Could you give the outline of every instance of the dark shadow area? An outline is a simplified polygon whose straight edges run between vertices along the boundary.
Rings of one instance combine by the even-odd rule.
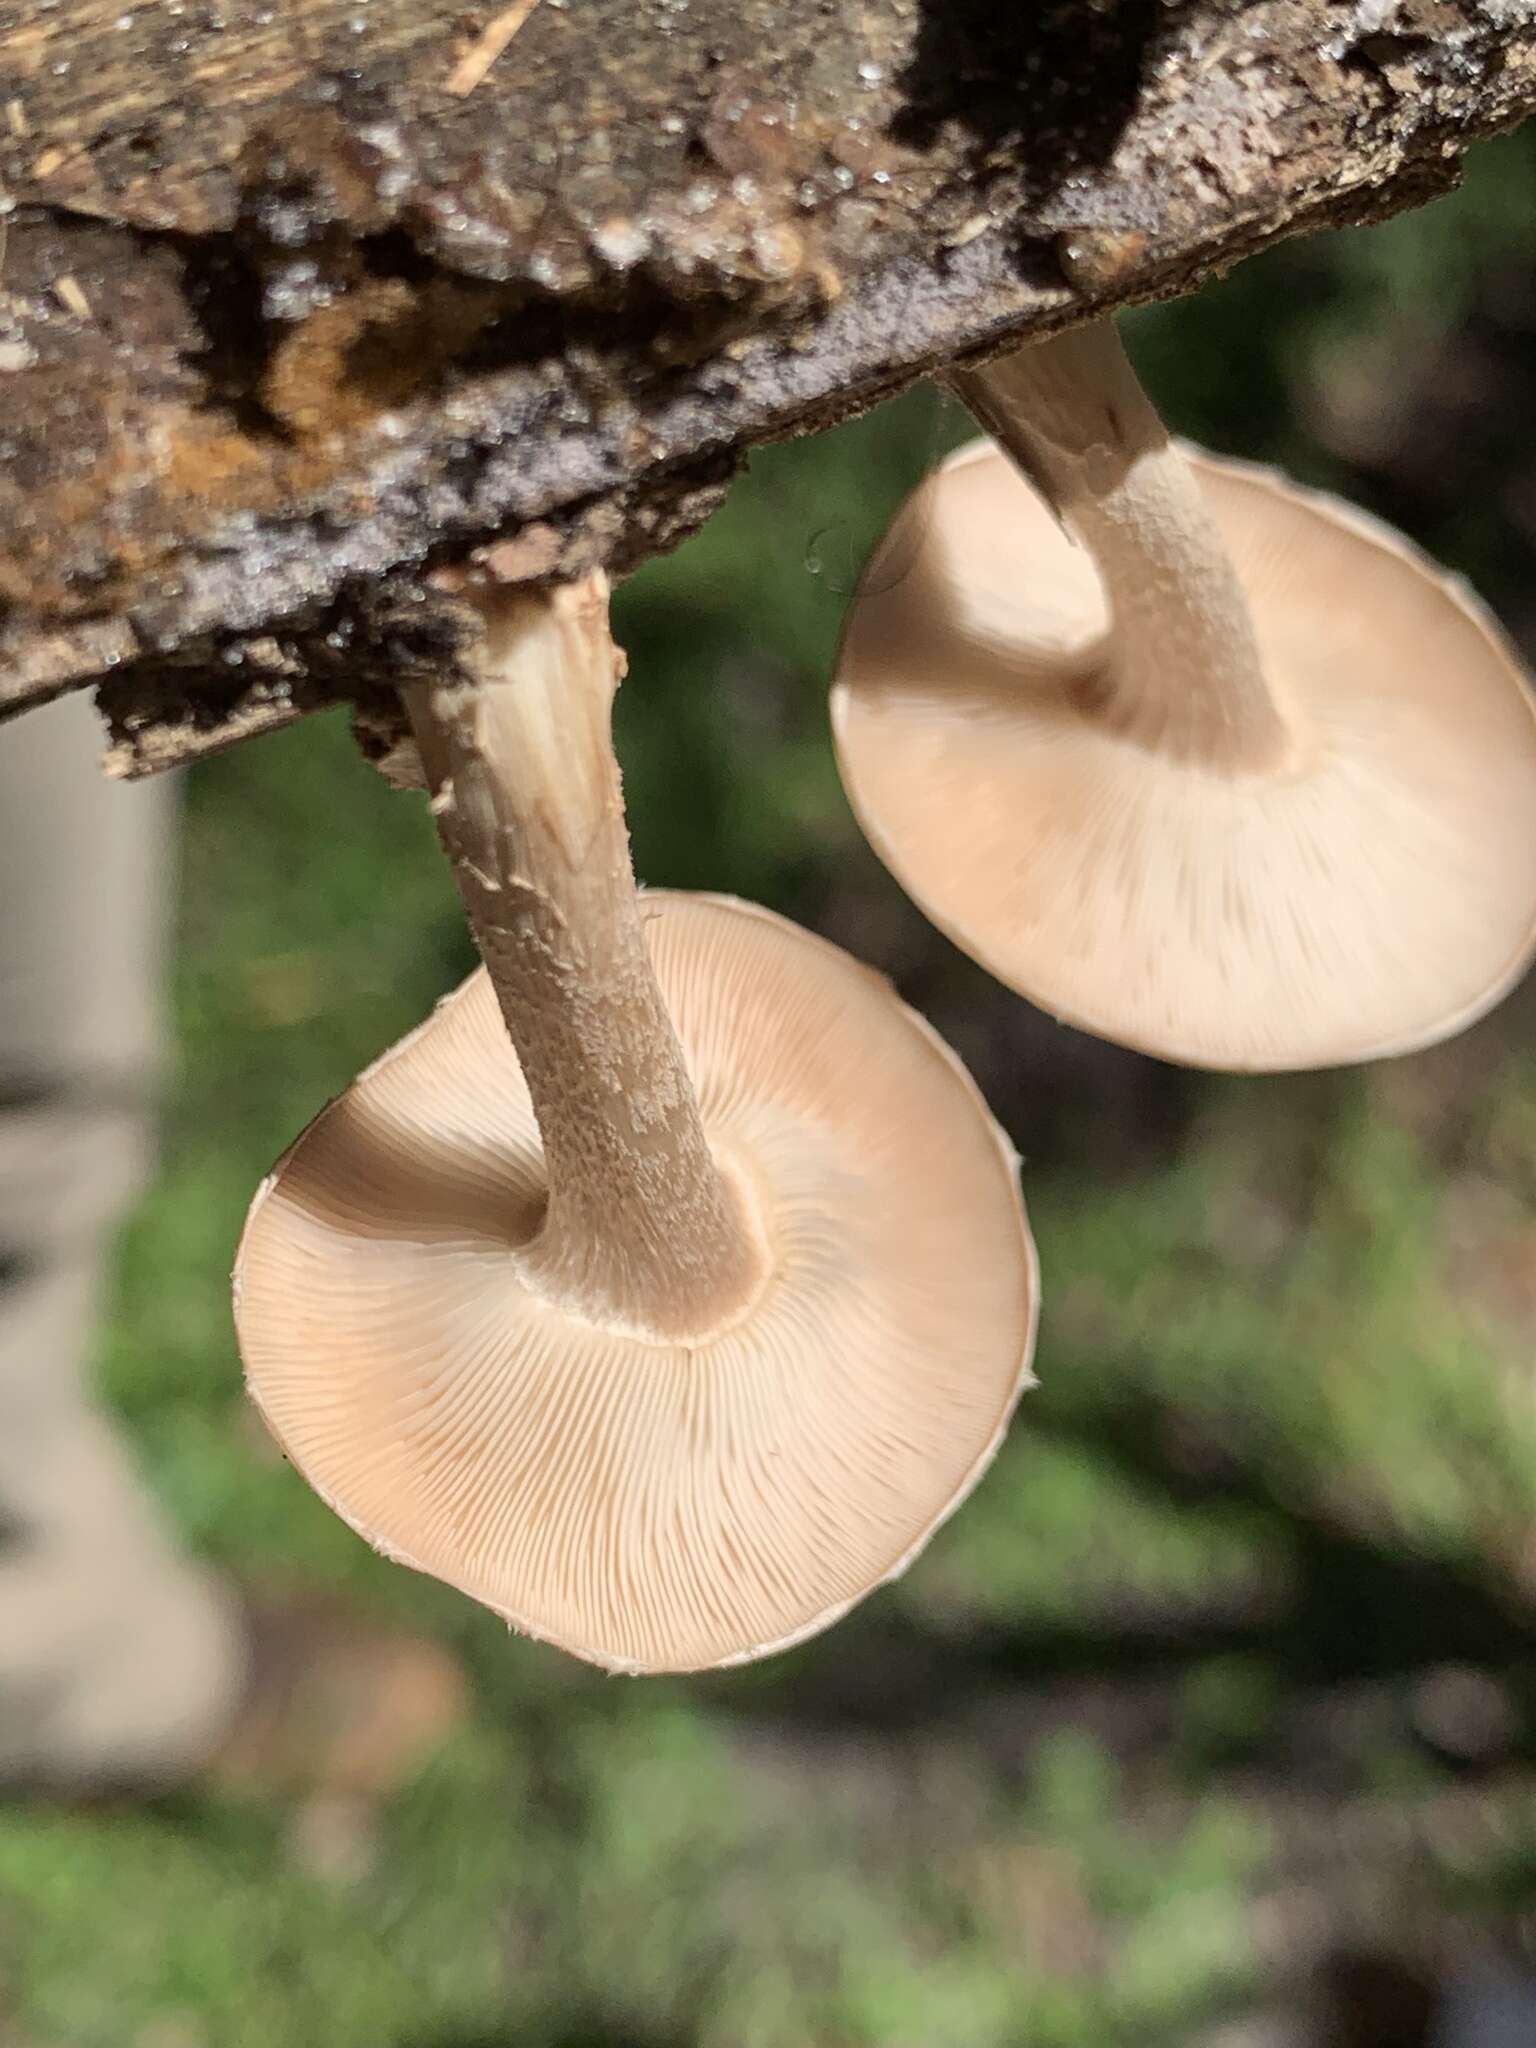
[[[412,2037],[399,2043],[397,2048],[691,2048],[690,2038],[674,2033],[661,2034],[638,2028],[633,2022],[598,2013],[566,2014],[549,2023],[531,2022],[490,2029]]]
[[[1074,1029],[1001,988],[973,963],[945,960],[948,943],[936,939],[928,945],[928,960],[910,977],[897,976],[899,990],[962,1055],[996,1115],[1013,1138],[1034,1177],[1054,1169],[1092,1176],[1101,1186],[1169,1170],[1184,1150],[1205,1100],[1203,1077]]]
[[[700,1682],[716,1711],[828,1733],[899,1735],[968,1719],[1005,1697],[1016,1736],[1033,1723],[1042,1734],[1060,1718],[1060,1701],[1083,1690],[1116,1687],[1140,1694],[1137,1748],[1172,1738],[1174,1694],[1184,1674],[1208,1658],[1238,1654],[1263,1660],[1273,1686],[1275,1711],[1252,1745],[1250,1760],[1289,1773],[1315,1738],[1306,1710],[1339,1686],[1389,1683],[1447,1664],[1496,1671],[1523,1713],[1508,1755],[1536,1756],[1536,1628],[1503,1603],[1471,1572],[1293,1516],[1295,1591],[1276,1612],[1139,1616],[1125,1624],[1097,1609],[1078,1626],[934,1628],[888,1604],[850,1617],[830,1650],[814,1644],[794,1656],[756,1697],[745,1696],[742,1680]],[[1275,1510],[1278,1503],[1262,1474],[1236,1462],[1224,1473],[1196,1475],[1165,1449],[1170,1435],[1152,1404],[1137,1404],[1085,1429],[1057,1429],[1144,1485],[1151,1483],[1189,1506],[1226,1502]],[[1326,1769],[1327,1755],[1306,1759]]]
[[[1265,1632],[1268,1644],[1297,1684],[1328,1683],[1351,1677],[1386,1677],[1453,1659],[1536,1673],[1536,1627],[1497,1596],[1484,1579],[1433,1558],[1307,1518],[1296,1502],[1283,1503],[1297,1543],[1299,1594],[1288,1615]],[[1158,1487],[1183,1504],[1197,1505],[1219,1500],[1276,1510],[1282,1508],[1266,1475],[1223,1446],[1203,1466],[1189,1456],[1187,1418],[1173,1418],[1153,1398],[1121,1405],[1086,1428],[1060,1432],[1092,1447],[1138,1481]]]
[[[1326,1959],[1319,1974],[1326,2040],[1338,2048],[1429,2048],[1439,1997],[1431,1972],[1396,1956],[1379,1951],[1341,1947]],[[1461,2048],[1471,2048],[1470,2040],[1464,2038]]]
[[[1027,189],[1036,197],[1055,189],[1068,176],[1106,163],[1137,104],[1150,59],[1175,12],[1156,0],[1114,0],[1100,7],[1064,0],[1040,8],[1000,4],[1000,0],[921,0],[921,25],[912,59],[901,80],[911,104],[894,128],[899,141],[929,147],[946,124],[955,123],[987,149],[1007,138],[1023,138],[1019,156]],[[1042,101],[1054,110],[1048,124],[1038,118]]]

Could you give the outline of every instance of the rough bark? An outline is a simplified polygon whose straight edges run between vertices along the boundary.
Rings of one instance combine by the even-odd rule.
[[[509,537],[520,574],[628,568],[706,517],[749,444],[826,425],[940,366],[1133,300],[1180,293],[1281,235],[1383,215],[1447,187],[1467,144],[1536,110],[1536,0],[570,0],[541,0],[472,90],[465,59],[499,7],[467,12],[461,0],[280,0],[224,11],[217,0],[0,0],[0,715],[104,675],[121,771],[163,765],[350,694],[388,718],[387,686],[452,634],[420,571],[479,542]]]

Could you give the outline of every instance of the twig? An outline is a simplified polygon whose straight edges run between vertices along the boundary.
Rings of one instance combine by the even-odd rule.
[[[87,321],[93,317],[90,301],[84,289],[73,275],[64,274],[53,281],[54,294],[64,309],[80,320]]]
[[[454,68],[445,84],[448,92],[461,97],[467,96],[476,89],[539,4],[539,0],[513,0],[487,26]]]

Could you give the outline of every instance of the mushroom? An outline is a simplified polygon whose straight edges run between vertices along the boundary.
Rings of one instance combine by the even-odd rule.
[[[1274,473],[1172,443],[1106,322],[1053,338],[954,379],[962,396],[1004,445],[965,448],[924,485],[871,564],[850,613],[833,693],[833,723],[845,786],[872,845],[931,919],[1001,980],[1069,1023],[1167,1059],[1214,1068],[1276,1070],[1318,1067],[1411,1051],[1456,1032],[1493,1005],[1525,970],[1536,942],[1536,712],[1516,656],[1475,597],[1384,524]]]
[[[428,789],[485,966],[312,1123],[257,1193],[237,1257],[235,1314],[251,1393],[280,1443],[323,1498],[380,1551],[470,1593],[522,1630],[614,1670],[692,1669],[752,1659],[810,1636],[905,1566],[980,1477],[1030,1376],[1038,1278],[1011,1150],[956,1056],[870,970],[771,914],[728,898],[636,891],[611,740],[610,705],[622,664],[609,636],[603,578],[534,594],[464,571],[457,592],[472,627],[453,679],[407,692]]]

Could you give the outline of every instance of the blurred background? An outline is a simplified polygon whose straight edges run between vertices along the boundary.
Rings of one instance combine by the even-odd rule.
[[[949,949],[885,876],[853,828],[828,749],[825,687],[841,613],[864,555],[908,487],[969,428],[958,410],[923,390],[829,436],[761,453],[709,529],[621,591],[617,633],[632,657],[618,731],[641,878],[759,898],[879,965],[962,1053],[1020,1148],[1046,1283],[1039,1378],[994,1474],[907,1577],[816,1643],[757,1668],[693,1682],[616,1681],[519,1640],[457,1596],[373,1558],[279,1459],[242,1400],[225,1276],[254,1185],[308,1118],[472,965],[463,923],[421,801],[388,792],[331,717],[208,762],[188,779],[174,998],[179,1044],[157,1185],[123,1237],[98,1384],[180,1531],[232,1579],[290,1663],[289,1708],[191,1787],[150,1802],[15,1799],[0,1807],[0,2044],[34,2048],[1136,2048],[1513,2048],[1536,2034],[1536,1680],[1536,992],[1438,1052],[1355,1074],[1248,1080],[1191,1077],[1050,1025]],[[1536,658],[1536,132],[1483,147],[1458,195],[1388,225],[1279,248],[1192,300],[1130,319],[1131,352],[1178,430],[1349,495],[1472,578]],[[393,1661],[305,1692],[309,1641],[386,1631]]]

